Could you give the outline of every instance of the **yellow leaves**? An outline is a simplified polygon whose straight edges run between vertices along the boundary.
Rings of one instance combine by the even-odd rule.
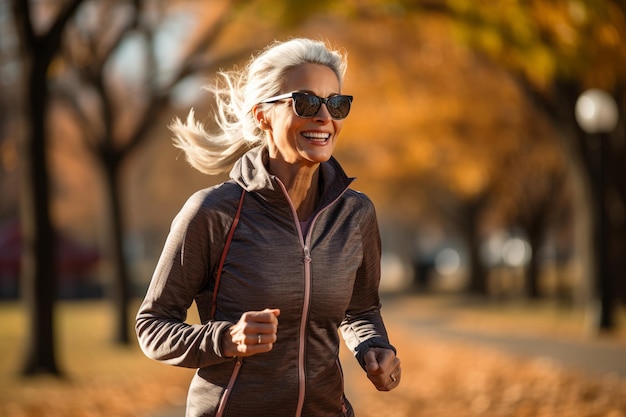
[[[488,27],[482,29],[477,32],[476,36],[476,40],[482,49],[492,56],[502,54],[504,45],[498,30]]]
[[[546,47],[542,45],[538,45],[538,46],[529,51],[527,57],[520,57],[524,60],[520,64],[524,66],[524,71],[529,80],[542,89],[546,88],[554,77],[556,70],[556,64],[550,50]]]
[[[621,37],[616,27],[610,24],[606,23],[600,25],[596,33],[596,38],[599,43],[607,47],[619,47],[622,43]]]
[[[440,155],[441,150],[436,144],[431,141],[423,140],[416,139],[408,143],[407,156],[410,156],[412,163],[417,170],[425,172],[431,171],[437,169],[440,165],[441,160]]]
[[[564,22],[560,23],[553,26],[555,39],[561,48],[575,48],[580,44],[579,34],[576,30],[576,28],[569,24]]]
[[[515,84],[502,72],[480,60],[466,49],[451,41],[446,22],[430,20],[398,23],[381,30],[370,21],[367,28],[382,35],[377,37],[360,36],[358,41],[340,41],[351,53],[349,78],[345,89],[356,96],[353,112],[345,124],[338,150],[338,157],[349,173],[360,178],[358,188],[383,184],[379,188],[391,194],[406,187],[439,187],[462,200],[471,200],[485,192],[508,167],[506,162],[532,137],[520,94]],[[529,73],[539,81],[547,83],[547,75],[554,72],[554,63],[542,44],[530,56],[510,54],[509,59],[517,59],[517,65],[525,64]],[[362,33],[358,24],[349,33]],[[500,41],[492,31],[495,49]],[[388,52],[392,44],[395,49],[393,55]]]
[[[483,192],[484,189],[490,180],[484,164],[480,164],[473,160],[468,159],[464,159],[455,164],[450,166],[450,174],[451,180],[448,185],[465,199],[470,199]]]
[[[581,1],[577,0],[571,0],[566,3],[567,13],[569,17],[573,23],[579,26],[583,25],[588,19],[588,14],[585,5]]]
[[[623,11],[614,0],[597,1],[591,0],[557,0],[553,1],[533,0],[529,1],[499,0],[477,5],[467,0],[452,0],[447,3],[455,13],[455,26],[459,39],[474,48],[487,54],[493,59],[526,76],[530,82],[542,90],[556,78],[577,79],[586,83],[596,83],[600,80],[602,86],[610,89],[618,82],[626,80],[626,74],[623,70],[626,66],[626,22]]]

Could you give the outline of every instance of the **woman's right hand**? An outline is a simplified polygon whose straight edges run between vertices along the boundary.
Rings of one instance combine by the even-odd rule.
[[[277,339],[278,316],[280,315],[280,309],[266,309],[262,311],[252,311],[244,313],[238,322],[227,331],[224,332],[222,338],[222,351],[225,357],[230,357],[238,356],[243,357],[271,351]]]

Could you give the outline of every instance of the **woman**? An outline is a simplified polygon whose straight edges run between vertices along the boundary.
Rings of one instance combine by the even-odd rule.
[[[148,357],[177,366],[197,368],[188,395],[187,416],[354,416],[353,410],[343,394],[343,377],[339,361],[339,330],[377,390],[393,390],[400,383],[400,363],[388,338],[380,313],[378,292],[381,247],[375,211],[368,197],[349,188],[351,181],[331,155],[353,99],[340,93],[347,62],[342,54],[328,49],[324,43],[306,39],[295,39],[269,46],[240,73],[220,73],[225,82],[212,88],[217,98],[217,133],[207,133],[191,112],[186,124],[177,120],[172,126],[176,145],[185,151],[189,163],[209,175],[231,168],[230,181],[194,194],[176,217],[137,318],[136,328],[141,347]],[[186,312],[195,299],[202,325],[185,324]]]

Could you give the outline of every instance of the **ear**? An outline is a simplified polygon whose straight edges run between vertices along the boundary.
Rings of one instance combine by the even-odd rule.
[[[270,130],[271,126],[266,117],[266,113],[262,109],[260,105],[255,105],[253,108],[253,113],[256,121],[259,126],[262,130]]]

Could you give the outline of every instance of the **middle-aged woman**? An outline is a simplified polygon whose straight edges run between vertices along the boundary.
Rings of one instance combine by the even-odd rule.
[[[229,181],[193,194],[176,217],[137,317],[136,328],[142,350],[151,358],[177,366],[197,368],[188,393],[187,416],[273,416],[354,416],[353,408],[344,396],[343,376],[339,360],[339,331],[376,388],[386,392],[400,384],[400,362],[389,341],[380,312],[379,287],[381,246],[375,211],[370,199],[349,187],[352,182],[332,155],[353,98],[342,94],[342,83],[346,67],[345,55],[328,47],[325,43],[307,39],[293,39],[268,46],[240,72],[220,72],[222,82],[212,87],[217,101],[217,132],[208,133],[191,112],[186,124],[177,120],[172,126],[176,144],[194,167],[211,175],[231,168]],[[186,324],[186,312],[195,299],[202,324]]]

